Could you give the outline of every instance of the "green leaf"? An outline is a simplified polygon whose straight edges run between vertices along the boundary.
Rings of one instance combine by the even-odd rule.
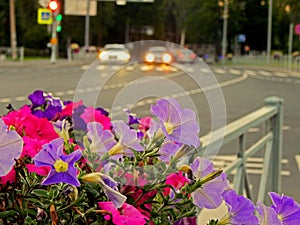
[[[0,217],[1,219],[13,217],[13,216],[18,214],[19,213],[13,210],[9,210],[11,211],[6,211],[0,212]]]
[[[32,195],[33,194],[41,198],[49,198],[49,194],[48,191],[47,191],[43,189],[36,189],[32,191]]]

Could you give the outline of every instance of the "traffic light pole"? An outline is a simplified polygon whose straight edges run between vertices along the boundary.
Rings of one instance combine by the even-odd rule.
[[[52,13],[53,19],[52,25],[51,40],[51,56],[50,61],[52,64],[56,63],[56,55],[57,37],[56,22],[54,13]]]

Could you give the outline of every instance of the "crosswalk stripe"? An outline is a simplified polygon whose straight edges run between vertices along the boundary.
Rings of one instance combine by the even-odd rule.
[[[297,164],[299,173],[300,173],[300,155],[295,155],[295,159]]]
[[[249,174],[259,175],[263,174],[263,161],[264,159],[260,157],[250,157],[247,159],[246,166],[246,172]],[[218,155],[211,159],[215,167],[224,168],[231,164],[233,162],[237,159],[237,156],[235,155]],[[281,173],[282,176],[290,176],[291,172],[288,170],[282,170]],[[281,160],[282,165],[283,164],[288,164],[289,162],[289,160],[285,158]],[[299,161],[299,172],[300,170],[300,154],[298,159]],[[236,172],[236,168],[231,174],[234,175]]]

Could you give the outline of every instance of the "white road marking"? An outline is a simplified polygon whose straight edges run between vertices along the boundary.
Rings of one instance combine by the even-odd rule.
[[[290,130],[291,128],[291,127],[287,125],[283,125],[282,130]]]
[[[226,70],[224,69],[215,68],[214,71],[216,73],[222,74],[226,74]]]
[[[257,72],[252,70],[245,70],[244,73],[247,73],[245,74],[253,76],[257,75]]]
[[[261,129],[257,128],[253,127],[254,128],[251,128],[247,131],[250,133],[260,132],[258,131]]]
[[[204,67],[200,69],[201,72],[206,73],[211,73],[211,70],[207,68]]]
[[[246,163],[246,172],[249,174],[254,174],[258,175],[263,174],[263,158],[259,157],[249,157]],[[235,155],[218,155],[214,157],[211,157],[211,159],[213,163],[216,167],[224,168],[229,165],[237,159],[237,156]],[[288,170],[282,170],[281,173],[282,176],[288,176],[292,173]],[[281,161],[282,164],[288,164],[289,162],[289,160],[284,158]],[[299,163],[298,165],[300,169],[300,154],[299,156]],[[235,170],[231,173],[234,174],[236,173],[236,170]]]
[[[300,155],[295,155],[295,159],[298,167],[298,171],[300,174]]]
[[[98,65],[96,68],[96,70],[105,70],[106,66],[104,65]]]
[[[287,77],[289,76],[285,73],[281,72],[275,72],[274,75],[281,77]]]
[[[8,103],[12,101],[12,99],[10,98],[2,98],[1,100],[0,98],[0,103]]]
[[[24,101],[28,99],[27,96],[17,96],[19,97],[15,97],[14,100],[17,101]]]
[[[259,73],[260,75],[267,76],[272,76],[271,73],[272,72],[268,72],[266,71],[260,70]]]
[[[237,75],[241,75],[242,73],[242,71],[240,70],[235,69],[231,69],[230,68],[229,73]]]
[[[89,65],[84,65],[80,67],[82,71],[83,70],[87,70],[89,67]]]

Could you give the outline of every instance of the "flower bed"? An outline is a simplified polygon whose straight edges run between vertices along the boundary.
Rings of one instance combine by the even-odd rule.
[[[152,117],[139,118],[127,111],[129,121],[112,121],[105,109],[85,106],[83,102],[64,102],[48,93],[38,90],[29,95],[30,104],[17,109],[9,108],[9,112],[1,117],[0,122],[1,133],[0,138],[0,224],[114,224],[118,225],[169,224],[179,225],[190,224],[197,224],[197,213],[199,208],[215,209],[225,201],[229,212],[217,220],[201,221],[201,224],[218,225],[237,224],[252,225],[259,224],[270,225],[285,224],[289,225],[300,224],[300,205],[290,197],[271,192],[272,206],[265,206],[261,201],[255,204],[231,189],[225,173],[220,169],[215,168],[210,160],[200,157],[193,159],[191,156],[200,143],[199,136],[199,128],[195,113],[189,109],[182,109],[175,99],[160,99],[150,109]]]

